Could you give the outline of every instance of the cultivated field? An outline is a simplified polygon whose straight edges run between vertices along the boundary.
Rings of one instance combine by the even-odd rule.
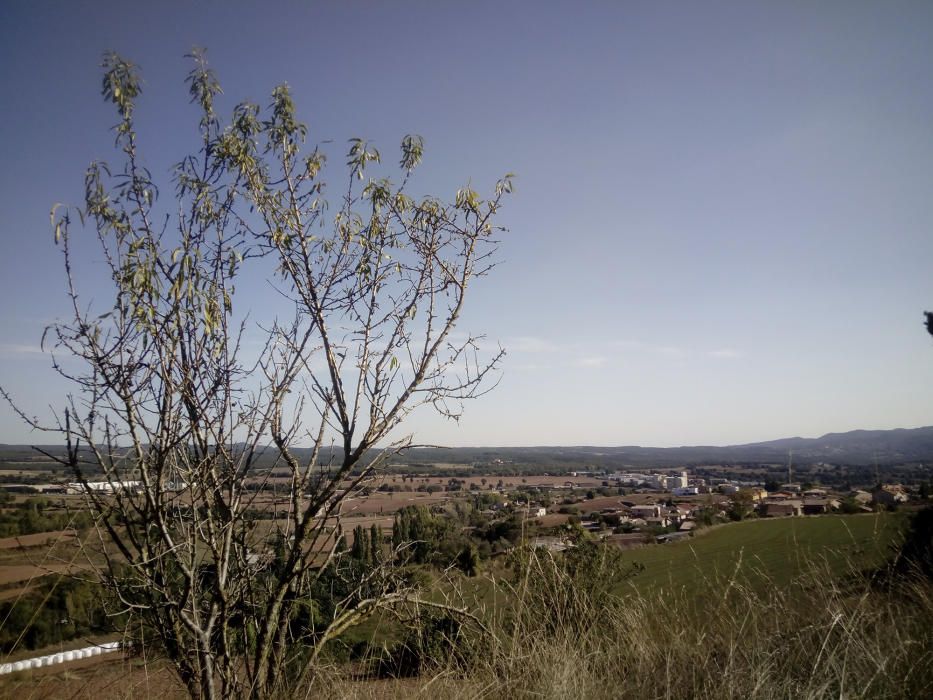
[[[841,573],[877,566],[888,556],[904,522],[902,514],[879,513],[871,514],[765,519],[726,524],[700,531],[695,537],[679,542],[641,548],[625,552],[624,561],[641,564],[645,569],[624,585],[642,590],[696,586],[705,581],[732,577],[736,571],[741,579],[755,585],[770,583],[785,584],[814,565],[828,565],[833,572]]]

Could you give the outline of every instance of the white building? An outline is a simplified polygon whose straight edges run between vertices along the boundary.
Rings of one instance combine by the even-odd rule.
[[[673,489],[672,494],[676,496],[684,496],[695,495],[699,494],[699,487],[680,486]]]
[[[652,518],[656,518],[661,516],[661,509],[660,505],[636,505],[631,508],[631,512],[634,517],[643,519]]]
[[[116,482],[105,481],[101,482],[87,482],[86,486],[89,491],[100,493],[112,493],[118,490],[133,493],[139,493],[142,489],[142,483],[139,481],[122,481]],[[79,482],[67,483],[67,492],[73,494],[78,494],[85,493],[85,485]]]

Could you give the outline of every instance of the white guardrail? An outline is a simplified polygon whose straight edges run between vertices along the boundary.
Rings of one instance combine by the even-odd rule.
[[[0,675],[51,666],[61,663],[89,658],[118,651],[121,647],[120,641],[115,641],[93,646],[51,654],[13,662],[9,662],[0,664]]]

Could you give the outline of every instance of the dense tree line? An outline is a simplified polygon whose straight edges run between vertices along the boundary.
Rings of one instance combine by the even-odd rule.
[[[472,505],[457,504],[452,512],[433,512],[422,506],[409,506],[398,511],[393,524],[392,542],[401,562],[416,564],[429,564],[441,567],[455,566],[469,575],[476,574],[482,560],[509,549],[520,541],[522,533],[522,519],[516,515],[492,520],[480,514],[479,508],[498,499],[484,494],[474,494]]]
[[[107,633],[116,629],[114,619],[107,615],[102,597],[102,590],[98,585],[77,579],[62,578],[56,581],[48,581],[19,598],[0,603],[0,620],[5,621],[0,627],[0,650],[7,654],[15,650],[34,650],[86,635]]]
[[[85,511],[75,512],[70,512],[56,508],[52,509],[50,502],[43,498],[30,498],[23,502],[5,505],[0,512],[0,537],[8,537],[54,531],[67,528],[84,529],[91,525],[91,515]],[[7,502],[10,500],[9,494],[5,494]]]

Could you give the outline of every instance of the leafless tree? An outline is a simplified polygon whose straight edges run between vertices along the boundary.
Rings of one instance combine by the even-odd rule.
[[[144,633],[155,637],[194,697],[266,697],[282,690],[286,678],[307,677],[324,643],[374,610],[412,600],[413,592],[384,565],[359,574],[329,611],[297,645],[293,623],[300,610],[314,609],[313,590],[323,575],[341,575],[341,512],[360,485],[391,457],[412,444],[398,427],[416,407],[427,404],[456,419],[465,401],[489,389],[503,351],[481,352],[478,337],[454,335],[470,284],[494,267],[495,216],[512,183],[507,175],[485,201],[470,188],[460,189],[452,203],[407,195],[408,178],[422,158],[422,139],[409,135],[401,142],[400,183],[369,176],[381,155],[364,140],[350,140],[346,188],[328,203],[322,179],[326,159],[319,147],[302,154],[307,128],[297,120],[288,86],[275,87],[267,109],[241,102],[224,125],[214,109],[221,87],[198,51],[187,84],[200,113],[200,148],[177,164],[172,202],[167,208],[138,151],[133,112],[142,87],[135,66],[113,53],[104,58],[103,95],[120,113],[114,132],[122,166],[95,163],[87,170],[84,206],[51,211],[55,235],[63,254],[70,304],[69,319],[49,327],[43,343],[53,354],[55,368],[74,386],[65,408],[47,424],[20,414],[34,426],[63,433],[69,466],[99,524],[102,578]],[[77,286],[76,253],[93,231],[112,283],[113,307],[90,308]],[[236,293],[236,285],[267,279],[282,300],[275,316],[251,320]],[[269,504],[270,469],[278,469],[285,496]],[[274,534],[255,519],[262,510],[274,509]]]

